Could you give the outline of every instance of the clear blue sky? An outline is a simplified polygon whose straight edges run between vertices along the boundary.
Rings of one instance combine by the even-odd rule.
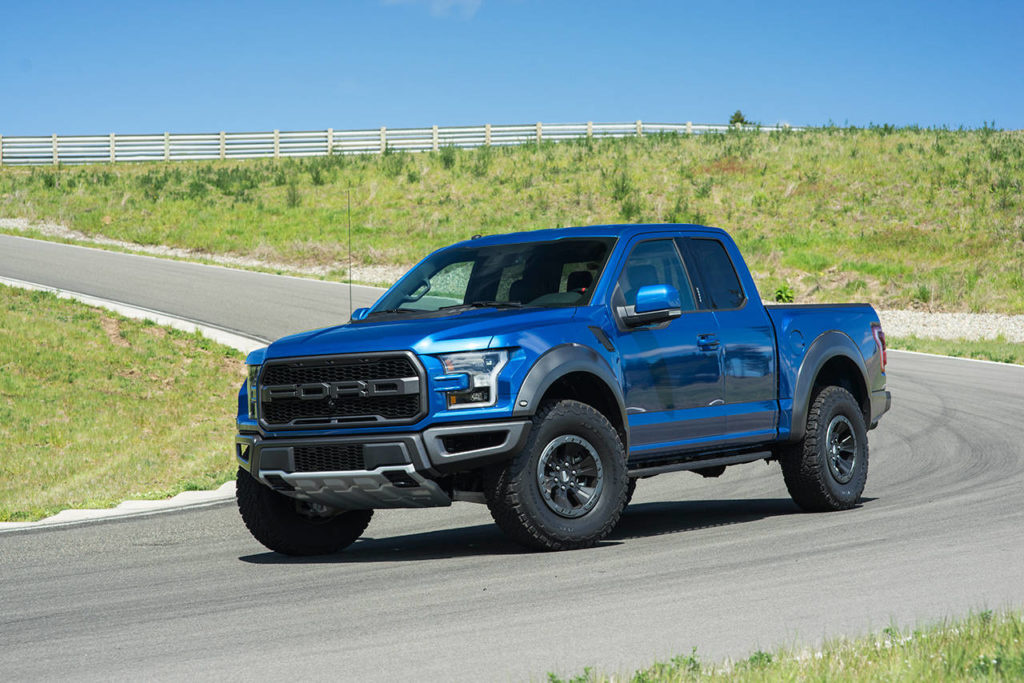
[[[202,132],[225,130],[281,130],[571,121],[667,121],[724,122],[736,108],[762,124],[887,123],[976,127],[993,120],[1001,128],[1024,128],[1024,2],[744,2],[542,2],[530,0],[390,0],[359,2],[37,2],[2,0],[0,18],[0,134]]]

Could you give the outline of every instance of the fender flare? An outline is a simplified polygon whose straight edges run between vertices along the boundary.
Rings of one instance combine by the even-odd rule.
[[[550,349],[538,358],[528,372],[521,385],[515,401],[513,415],[517,417],[526,417],[534,415],[543,396],[554,383],[566,375],[575,372],[585,372],[595,376],[605,384],[615,398],[625,441],[623,447],[628,454],[629,431],[624,399],[620,385],[607,361],[592,348],[578,343],[566,343]]]
[[[790,441],[798,441],[803,438],[806,428],[806,422],[815,380],[826,363],[836,357],[843,357],[853,362],[860,371],[862,385],[867,389],[870,386],[865,362],[859,349],[850,337],[841,332],[833,330],[820,334],[810,346],[800,366],[794,386]]]

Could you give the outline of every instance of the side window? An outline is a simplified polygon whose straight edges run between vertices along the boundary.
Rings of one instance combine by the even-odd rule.
[[[619,291],[624,298],[624,305],[630,306],[635,305],[637,292],[642,286],[665,284],[675,287],[679,292],[682,311],[695,309],[691,287],[674,242],[669,238],[642,242],[634,248],[622,269],[618,282]]]
[[[695,270],[698,278],[698,294],[701,300],[702,308],[719,309],[735,309],[743,305],[745,298],[742,287],[732,262],[722,243],[716,239],[704,238],[689,238],[680,246],[689,250],[688,264]]]

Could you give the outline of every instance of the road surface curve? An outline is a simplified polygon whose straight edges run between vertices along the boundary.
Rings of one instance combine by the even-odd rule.
[[[777,465],[757,463],[731,468],[717,481],[682,472],[642,481],[618,528],[605,543],[591,550],[549,554],[525,552],[502,536],[483,507],[463,502],[444,509],[377,512],[364,538],[336,557],[296,560],[268,552],[251,538],[231,505],[60,529],[22,531],[0,534],[0,670],[9,679],[73,679],[309,677],[354,680],[518,680],[579,672],[585,665],[622,672],[696,648],[701,658],[736,657],[779,644],[818,643],[822,638],[961,614],[969,610],[1024,605],[1024,450],[1019,435],[1024,406],[1024,368],[891,353],[889,379],[895,406],[871,436],[871,465],[864,503],[853,511],[802,515],[789,500]],[[347,297],[340,286],[0,236],[0,274],[157,309],[256,336],[269,337],[347,319]],[[374,291],[357,293],[356,306],[373,299]],[[231,427],[225,427],[225,458],[230,457]]]

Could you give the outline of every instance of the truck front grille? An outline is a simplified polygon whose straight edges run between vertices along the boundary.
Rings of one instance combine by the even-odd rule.
[[[361,470],[366,470],[362,444],[299,446],[293,448],[294,456],[295,472],[315,472]]]
[[[411,353],[394,353],[302,358],[267,362],[259,380],[259,403],[261,423],[268,429],[292,429],[410,423],[422,417],[425,405],[424,391],[426,386],[421,366]]]

